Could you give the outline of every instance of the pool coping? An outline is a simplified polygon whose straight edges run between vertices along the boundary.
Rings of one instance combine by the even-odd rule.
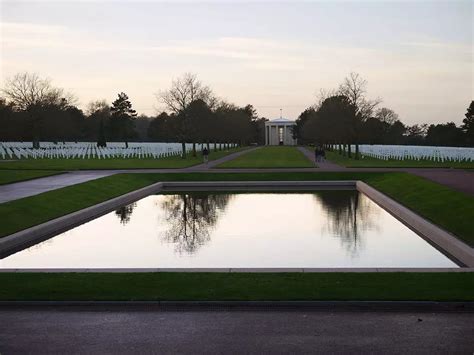
[[[103,202],[4,237],[0,239],[0,257],[8,255],[54,236],[60,233],[108,213],[124,205],[132,203],[153,193],[172,191],[297,191],[309,191],[318,189],[353,188],[363,193],[380,206],[417,233],[423,238],[461,264],[461,268],[307,268],[70,268],[66,269],[62,268],[54,269],[42,268],[32,269],[22,268],[0,269],[1,273],[8,272],[474,272],[474,249],[461,241],[453,235],[437,226],[375,189],[361,181],[351,180],[331,180],[329,181],[229,181],[221,182],[217,181],[195,182],[159,182]]]
[[[474,268],[465,267],[453,268],[404,268],[398,267],[388,268],[370,268],[347,267],[343,268],[10,268],[0,269],[0,273],[391,273],[410,272],[429,273],[462,272],[474,272]]]

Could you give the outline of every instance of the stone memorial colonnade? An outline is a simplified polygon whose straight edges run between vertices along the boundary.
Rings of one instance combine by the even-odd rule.
[[[282,118],[275,119],[265,122],[265,145],[297,145],[296,141],[293,137],[293,127],[296,125],[295,122],[288,119]]]

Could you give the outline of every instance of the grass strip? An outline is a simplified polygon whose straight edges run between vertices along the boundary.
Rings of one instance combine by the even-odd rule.
[[[297,168],[314,167],[314,164],[300,151],[296,147],[280,146],[272,146],[270,147],[262,147],[239,157],[219,165],[218,168]]]
[[[455,162],[449,161],[441,162],[437,162],[429,160],[411,160],[413,159],[399,160],[394,159],[384,160],[366,156],[358,160],[341,155],[336,152],[326,151],[326,157],[327,159],[339,165],[351,168],[382,168],[448,168],[474,169],[474,162]]]
[[[0,170],[19,169],[29,170],[33,169],[40,170],[91,170],[114,169],[134,169],[183,168],[188,167],[202,163],[204,159],[198,151],[198,155],[194,158],[190,152],[184,160],[179,156],[174,156],[156,159],[150,158],[142,158],[144,159],[135,158],[127,159],[129,158],[87,159],[26,159],[4,162],[0,162]],[[214,152],[212,149],[208,159],[213,160],[221,158],[229,154],[242,150],[244,148],[236,148],[223,151]]]
[[[147,300],[151,301],[164,300],[183,301],[187,300],[202,301],[218,300],[223,301],[278,300],[304,300],[407,301],[474,301],[474,273],[468,273],[1,273],[0,278],[0,300],[9,300],[26,301],[30,300],[43,301],[83,300],[92,301],[106,300],[125,301]]]
[[[63,172],[59,171],[55,171],[33,170],[9,170],[1,171],[0,169],[0,185],[10,184],[11,183],[25,181],[35,179],[40,177],[44,177],[49,176],[60,174]]]

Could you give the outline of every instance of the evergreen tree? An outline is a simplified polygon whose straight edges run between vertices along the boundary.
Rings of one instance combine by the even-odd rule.
[[[98,139],[97,144],[98,147],[105,147],[107,146],[105,134],[104,120],[102,119],[101,119],[99,127]]]
[[[136,119],[137,115],[136,111],[132,109],[132,105],[128,97],[125,93],[121,92],[116,100],[112,104],[111,110],[110,127],[110,131],[113,139],[118,140],[123,140],[128,148],[128,139],[133,138],[137,135],[134,129],[134,125],[133,121]]]
[[[463,124],[461,127],[464,132],[466,135],[467,144],[470,146],[474,146],[474,101],[471,101],[470,105],[467,110],[465,117],[463,120]]]

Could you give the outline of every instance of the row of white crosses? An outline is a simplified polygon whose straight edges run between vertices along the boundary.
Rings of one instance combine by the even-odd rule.
[[[0,159],[39,159],[43,158],[54,159],[91,159],[95,158],[99,159],[116,158],[151,158],[158,159],[175,155],[180,155],[182,151],[182,147],[181,143],[150,143],[148,142],[138,143],[132,142],[127,149],[124,143],[108,143],[106,147],[97,147],[96,143],[88,142],[65,142],[61,143],[47,142],[40,142],[40,149],[32,149],[32,142],[0,142]],[[192,144],[186,144],[186,152],[192,151]],[[196,144],[196,150],[201,151],[204,145]]]
[[[474,162],[474,148],[454,147],[413,146],[395,145],[359,145],[359,150],[361,155],[378,159],[387,160],[391,159],[398,160],[429,160],[439,162],[449,161],[458,162]],[[354,144],[351,148],[352,152],[356,152]]]

